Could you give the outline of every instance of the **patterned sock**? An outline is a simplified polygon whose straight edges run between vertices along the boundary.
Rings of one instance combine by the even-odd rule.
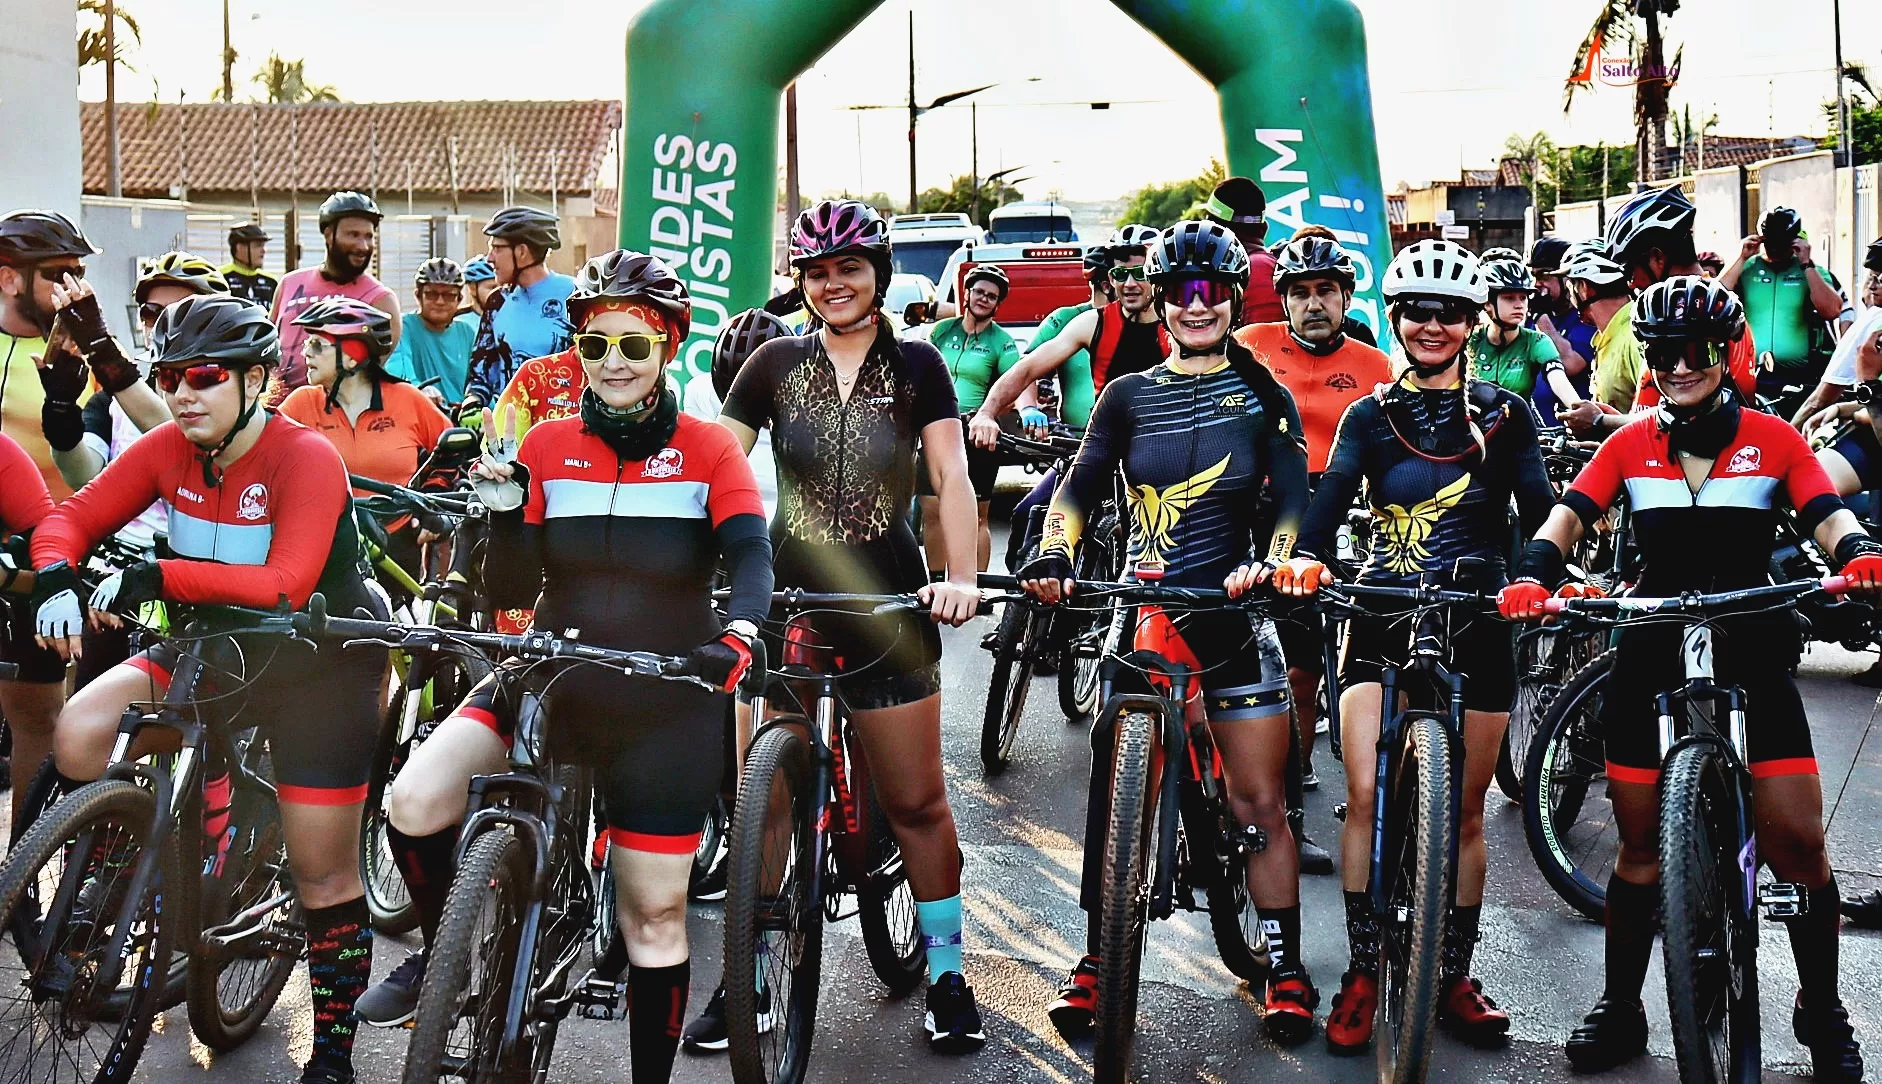
[[[959,894],[945,899],[916,903],[918,922],[926,949],[929,982],[934,982],[947,972],[961,972],[963,968],[962,933],[963,928],[962,899]]]
[[[1804,1002],[1809,1007],[1820,1009],[1838,1004],[1839,937],[1841,921],[1839,889],[1833,876],[1824,886],[1808,889],[1807,910],[1805,915],[1787,922],[1789,938],[1800,981]]]
[[[1258,912],[1262,928],[1268,942],[1271,963],[1270,969],[1272,976],[1302,970],[1298,957],[1301,921],[1300,906],[1296,904],[1288,907],[1259,907]]]
[[[1470,976],[1475,946],[1479,938],[1482,905],[1454,905],[1445,927],[1442,970],[1445,979]]]
[[[206,844],[206,859],[211,864],[208,872],[220,874],[223,860],[230,842],[227,831],[232,800],[232,787],[230,775],[226,773],[205,781],[203,787],[203,831]]]
[[[1377,978],[1379,947],[1379,932],[1369,891],[1344,891],[1344,896],[1349,944],[1349,971]]]
[[[1604,996],[1612,1000],[1629,1003],[1639,1001],[1659,924],[1660,887],[1658,882],[1642,885],[1627,881],[1611,873],[1607,883],[1605,912],[1606,940],[1605,958],[1606,978]]]
[[[666,1084],[670,1079],[673,1062],[683,1030],[690,985],[690,959],[668,967],[632,966],[629,971],[628,988],[631,1078],[636,1084]]]
[[[370,981],[373,934],[368,906],[363,896],[333,907],[306,909],[309,946],[308,962],[315,1017],[312,1063],[350,1070],[352,1045],[358,1020],[352,1008]]]
[[[427,947],[434,943],[443,914],[450,884],[454,874],[454,860],[458,834],[456,828],[421,836],[410,836],[388,823],[386,827],[391,849],[419,916],[420,925]]]

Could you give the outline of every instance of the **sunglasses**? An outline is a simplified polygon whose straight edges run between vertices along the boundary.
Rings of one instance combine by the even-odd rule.
[[[1194,278],[1177,280],[1162,286],[1161,291],[1166,306],[1172,306],[1184,310],[1199,299],[1210,308],[1232,301],[1235,295],[1235,288],[1231,283],[1213,279]]]
[[[1119,265],[1111,267],[1107,273],[1112,282],[1122,283],[1128,281],[1144,282],[1148,274],[1146,265],[1138,265]]]
[[[611,351],[616,351],[626,360],[632,362],[645,361],[652,357],[656,344],[667,342],[669,337],[664,333],[652,334],[635,332],[614,336],[584,331],[573,336],[573,343],[580,357],[586,362],[603,362]]]
[[[229,381],[234,374],[234,370],[219,364],[205,363],[184,367],[159,367],[154,370],[155,382],[163,392],[173,394],[186,382],[193,390],[205,390]]]
[[[1718,366],[1724,361],[1726,350],[1724,344],[1700,340],[1671,340],[1645,343],[1645,360],[1654,371],[1669,372],[1676,370],[1683,361],[1691,371],[1698,372]]]
[[[58,284],[62,284],[66,276],[71,276],[76,279],[85,279],[88,269],[83,265],[48,266],[43,265],[35,265],[32,269],[33,273],[43,280]]]
[[[1446,326],[1458,326],[1474,319],[1479,307],[1467,301],[1446,299],[1417,299],[1401,302],[1397,307],[1397,317],[1400,321],[1415,324],[1423,324],[1434,320]]]
[[[148,324],[154,324],[167,306],[162,303],[151,301],[145,301],[138,306],[138,313],[141,321]]]
[[[459,300],[462,293],[457,289],[447,287],[422,290],[417,292],[417,298],[421,301],[444,301],[455,302]]]

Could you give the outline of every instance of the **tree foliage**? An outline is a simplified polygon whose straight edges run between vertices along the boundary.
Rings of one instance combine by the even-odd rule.
[[[1676,51],[1670,65],[1665,58],[1661,21],[1678,11],[1681,0],[1602,0],[1589,30],[1577,47],[1564,86],[1564,113],[1573,106],[1577,91],[1592,90],[1598,80],[1586,78],[1594,53],[1629,56],[1640,70],[1655,76],[1640,79],[1633,85],[1637,156],[1646,156],[1650,164],[1659,161],[1664,145],[1664,131],[1670,91],[1683,58],[1683,49]],[[1650,168],[1648,179],[1658,179]]]
[[[78,0],[77,9],[80,16],[88,25],[82,26],[77,37],[78,64],[81,68],[103,63],[110,58],[105,24],[106,0]],[[120,5],[112,4],[112,11],[120,29],[115,38],[115,61],[128,69],[136,70],[126,59],[128,49],[132,43],[141,45],[141,30],[136,19]],[[123,31],[130,31],[128,41]]]
[[[1202,217],[1202,205],[1216,186],[1228,175],[1221,161],[1212,160],[1208,168],[1197,177],[1172,183],[1147,185],[1133,194],[1119,215],[1119,223],[1136,223],[1162,228],[1182,220]]]
[[[341,100],[336,89],[331,85],[310,83],[305,79],[305,60],[286,61],[277,54],[271,53],[268,59],[251,81],[262,89],[264,102],[286,104],[312,102],[336,102]]]
[[[1558,203],[1571,203],[1595,199],[1602,194],[1603,163],[1605,158],[1608,180],[1605,194],[1612,195],[1627,192],[1636,175],[1636,148],[1632,146],[1556,146],[1545,131],[1528,136],[1513,133],[1505,140],[1504,155],[1517,161],[1519,171],[1534,194],[1538,214],[1551,212]]]
[[[924,213],[954,212],[972,214],[974,210],[974,178],[964,175],[955,177],[948,189],[931,188],[919,194],[918,209]],[[1018,190],[1000,181],[989,182],[983,179],[980,183],[980,215],[977,225],[986,228],[991,211],[1004,204],[1020,200],[1022,196]]]

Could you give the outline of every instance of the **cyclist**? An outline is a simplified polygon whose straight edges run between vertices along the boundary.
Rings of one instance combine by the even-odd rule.
[[[1243,246],[1250,259],[1250,283],[1243,300],[1240,323],[1250,325],[1285,321],[1287,315],[1273,285],[1274,256],[1263,247],[1267,232],[1265,193],[1254,180],[1244,177],[1228,177],[1215,186],[1202,209],[1205,216],[1229,229]]]
[[[304,348],[309,384],[290,393],[279,407],[281,415],[317,431],[334,445],[350,473],[398,485],[406,485],[451,422],[422,392],[384,368],[390,349],[391,321],[381,310],[347,298],[328,298],[304,309],[294,322],[307,332]],[[395,562],[414,574],[421,567],[417,526],[407,521],[391,525],[383,547]]]
[[[970,270],[963,281],[964,311],[960,316],[945,318],[934,324],[927,340],[940,351],[951,377],[962,412],[978,409],[995,380],[1019,360],[1018,343],[995,320],[999,307],[1010,291],[1010,280],[998,264],[981,264]],[[992,493],[1000,465],[998,459],[975,448],[968,449],[969,480],[977,503],[976,551],[979,570],[985,571],[992,550],[988,520]],[[925,465],[917,465],[917,492],[923,520],[924,549],[931,578],[941,573],[948,548],[938,499],[922,481],[927,475]]]
[[[1351,256],[1334,240],[1314,233],[1291,240],[1276,253],[1275,286],[1287,311],[1286,323],[1259,324],[1239,329],[1234,336],[1288,389],[1298,410],[1307,451],[1310,485],[1316,483],[1326,466],[1340,418],[1351,404],[1391,379],[1391,363],[1384,353],[1353,338],[1345,329],[1351,319],[1348,312],[1357,276]],[[1289,681],[1301,737],[1303,785],[1316,790],[1319,784],[1311,764],[1316,724],[1318,688],[1324,669],[1323,630],[1317,614],[1307,613],[1279,620],[1277,626],[1289,666]],[[1332,857],[1302,836],[1303,870],[1312,873],[1332,873]]]
[[[1363,484],[1376,521],[1372,550],[1357,580],[1362,583],[1412,586],[1428,575],[1447,576],[1461,558],[1487,562],[1486,581],[1499,582],[1510,543],[1512,499],[1526,534],[1539,525],[1554,501],[1527,402],[1506,389],[1467,376],[1465,340],[1488,296],[1478,258],[1451,242],[1427,239],[1398,252],[1382,277],[1389,318],[1409,362],[1401,379],[1349,407],[1303,526],[1298,558],[1276,579],[1308,594],[1328,577],[1322,562],[1334,552],[1335,533]],[[1465,749],[1455,902],[1445,926],[1439,1022],[1472,1045],[1500,1045],[1510,1022],[1469,973],[1480,924],[1486,863],[1482,814],[1515,688],[1514,650],[1507,628],[1489,617],[1455,612],[1450,638],[1453,669],[1465,674]],[[1406,622],[1381,614],[1350,619],[1341,674],[1348,810],[1342,836],[1342,866],[1351,960],[1326,1025],[1327,1043],[1337,1053],[1357,1053],[1370,1042],[1378,995],[1377,968],[1381,918],[1373,910],[1368,884],[1382,671],[1407,662],[1414,630]]]
[[[740,448],[724,429],[681,413],[664,369],[688,334],[692,304],[684,284],[666,263],[641,253],[617,249],[587,262],[568,301],[585,370],[579,415],[538,424],[513,452],[506,424],[491,420],[493,448],[472,470],[494,516],[484,575],[498,606],[536,603],[551,628],[580,628],[583,639],[608,647],[686,655],[688,670],[729,691],[744,672],[772,590],[770,551],[754,479]],[[556,741],[597,769],[619,902],[618,920],[629,958],[630,1052],[633,1080],[669,1080],[690,983],[685,897],[701,825],[720,787],[721,759],[699,755],[699,735],[718,732],[726,706],[723,698],[596,668],[571,667],[555,676]],[[389,833],[430,945],[442,920],[468,784],[474,775],[506,770],[521,687],[502,672],[485,680],[415,753],[392,784]],[[362,1000],[361,1013],[371,1024],[396,1025],[414,1014],[426,957],[413,954]],[[712,612],[710,577],[722,557],[730,571],[729,627]]]
[[[1848,405],[1836,403],[1851,387],[1859,382],[1857,359],[1859,349],[1873,341],[1878,331],[1882,331],[1882,238],[1869,244],[1865,253],[1863,285],[1858,298],[1862,304],[1861,314],[1839,340],[1819,386],[1806,405],[1818,405],[1816,415],[1799,411],[1807,419],[1799,428],[1807,435],[1829,419],[1828,412],[1833,409],[1847,414]]]
[[[1536,281],[1536,289],[1531,301],[1529,326],[1546,336],[1554,345],[1579,401],[1590,397],[1595,352],[1592,344],[1595,328],[1581,317],[1573,292],[1562,272],[1563,259],[1571,245],[1565,239],[1543,235],[1531,247],[1528,266]],[[1567,405],[1558,399],[1550,386],[1545,383],[1536,387],[1532,400],[1544,426],[1560,425],[1556,411]]]
[[[384,215],[371,197],[357,191],[338,191],[329,196],[320,206],[318,223],[327,248],[323,264],[299,269],[284,275],[274,300],[273,313],[281,334],[282,363],[278,396],[308,383],[302,345],[307,332],[293,321],[308,306],[328,297],[350,297],[386,312],[392,320],[393,345],[398,345],[400,310],[396,294],[370,273],[377,243],[377,228]]]
[[[1288,558],[1306,498],[1306,458],[1292,396],[1232,337],[1250,265],[1240,242],[1220,223],[1190,221],[1166,230],[1150,248],[1149,272],[1156,312],[1176,345],[1169,360],[1151,371],[1119,377],[1102,392],[1076,461],[1052,503],[1040,556],[1019,572],[1028,592],[1051,604],[1074,591],[1072,558],[1086,520],[1111,493],[1114,476],[1122,469],[1131,498],[1130,557],[1137,577],[1176,586],[1225,587],[1239,595]],[[1171,615],[1204,685],[1194,706],[1205,713],[1224,763],[1235,819],[1266,834],[1268,845],[1248,855],[1247,878],[1273,961],[1264,997],[1264,1028],[1275,1040],[1292,1045],[1311,1036],[1317,994],[1301,958],[1298,854],[1286,812],[1284,778],[1289,746],[1287,668],[1271,621],[1230,609]],[[1080,904],[1087,912],[1087,951],[1047,1011],[1062,1033],[1077,1034],[1090,1026],[1098,1006],[1097,899],[1109,812],[1110,732],[1095,728]],[[1257,499],[1265,483],[1277,508],[1270,540],[1257,538]]]
[[[327,440],[262,408],[270,368],[279,363],[279,337],[265,309],[230,296],[187,297],[163,310],[152,335],[156,379],[176,420],[152,430],[43,521],[32,539],[38,632],[41,643],[69,656],[79,653],[84,611],[76,569],[94,545],[160,498],[170,504],[170,559],[142,562],[108,579],[88,598],[91,621],[111,625],[146,601],[273,608],[284,597],[297,609],[320,591],[336,612],[385,612],[363,585],[344,466]],[[384,650],[323,645],[316,651],[272,637],[219,639],[208,674],[252,674],[245,687],[211,675],[200,704],[259,723],[270,745],[290,865],[305,914],[314,1014],[313,1056],[302,1076],[303,1084],[350,1084],[354,1001],[369,979],[373,934],[358,867],[360,820],[379,721],[379,690],[387,667]],[[120,664],[75,694],[58,720],[56,769],[66,790],[102,774],[128,704],[161,698],[180,651],[163,642]],[[145,738],[131,748],[133,757],[157,752],[162,739]],[[209,794],[228,794],[226,777],[208,782]]]
[[[1632,300],[1624,268],[1609,257],[1604,240],[1595,239],[1571,244],[1562,257],[1561,270],[1580,318],[1594,330],[1590,342],[1593,360],[1591,386],[1594,396],[1569,407],[1557,407],[1557,417],[1576,432],[1599,432],[1625,424],[1632,408],[1640,372],[1645,366],[1643,352],[1621,315],[1631,312]]]
[[[438,383],[424,390],[440,406],[462,401],[472,345],[477,335],[477,317],[459,313],[465,282],[464,270],[453,260],[437,256],[420,265],[414,277],[414,295],[418,309],[402,317],[403,330],[397,348],[386,362],[386,372],[417,384],[436,378]]]
[[[466,288],[466,305],[459,314],[468,314],[481,321],[482,315],[500,305],[500,288],[495,271],[487,255],[479,255],[469,259],[464,266]]]
[[[1744,237],[1737,258],[1718,275],[1719,283],[1740,295],[1749,327],[1766,352],[1759,360],[1758,391],[1777,402],[1780,414],[1789,417],[1796,413],[1797,399],[1782,395],[1785,388],[1803,385],[1815,391],[1836,341],[1830,327],[1837,322],[1844,305],[1835,276],[1812,259],[1812,248],[1799,213],[1788,207],[1774,206],[1761,217],[1758,233]]]
[[[557,354],[568,347],[571,327],[565,306],[575,282],[570,276],[548,270],[546,261],[550,252],[561,247],[558,217],[552,212],[515,205],[497,212],[483,230],[490,239],[488,257],[501,287],[502,304],[486,308],[473,351],[461,415],[475,424],[483,407],[494,402],[526,360]]]
[[[1332,229],[1318,224],[1307,224],[1296,229],[1292,236],[1286,240],[1276,242],[1269,251],[1277,263],[1281,253],[1290,243],[1312,237],[1335,243],[1339,240]],[[1339,330],[1353,340],[1368,346],[1377,347],[1376,333],[1368,323],[1353,316],[1349,310]],[[1281,300],[1285,312],[1285,296]]]
[[[729,390],[720,419],[749,451],[760,428],[771,427],[781,499],[773,530],[779,584],[816,591],[879,593],[918,591],[933,621],[913,615],[819,619],[817,628],[852,668],[840,684],[872,770],[879,799],[903,853],[926,950],[929,976],[926,1028],[931,1048],[947,1052],[978,1048],[985,1040],[979,1012],[962,972],[961,858],[940,755],[940,638],[933,622],[961,625],[977,611],[972,533],[973,502],[955,392],[939,352],[925,342],[898,340],[881,309],[892,271],[887,222],[875,209],[854,200],[823,200],[799,214],[791,232],[790,259],[802,296],[822,326],[812,334],[767,342],[750,357]],[[906,516],[913,494],[918,443],[946,523],[946,579],[929,584]]]
[[[1482,261],[1481,265],[1490,297],[1483,309],[1488,320],[1473,330],[1466,344],[1473,375],[1529,399],[1543,386],[1547,386],[1557,401],[1570,408],[1581,399],[1555,343],[1541,332],[1526,326],[1530,300],[1538,285],[1529,268],[1516,260]]]
[[[249,222],[233,227],[227,235],[231,260],[218,270],[227,283],[231,294],[267,308],[271,307],[280,283],[279,277],[263,269],[267,244],[271,237],[258,223]]]
[[[1499,607],[1510,619],[1534,619],[1553,588],[1565,579],[1565,555],[1624,489],[1629,495],[1644,568],[1638,587],[1644,597],[1733,590],[1769,583],[1770,542],[1784,500],[1859,591],[1870,594],[1882,586],[1882,549],[1841,504],[1803,439],[1779,418],[1746,409],[1725,387],[1721,367],[1730,341],[1744,333],[1743,305],[1723,283],[1694,275],[1674,277],[1648,287],[1637,303],[1632,326],[1645,345],[1664,406],[1650,417],[1637,418],[1607,440],[1525,549],[1515,579],[1499,596]],[[1821,788],[1804,706],[1791,672],[1802,646],[1789,611],[1728,616],[1716,622],[1717,669],[1745,691],[1752,724],[1748,732],[1759,853],[1779,878],[1808,888],[1807,914],[1788,923],[1801,985],[1794,1014],[1797,1037],[1810,1048],[1816,1081],[1860,1081],[1861,1053],[1837,993],[1838,893],[1824,847]],[[1646,1051],[1648,1029],[1640,994],[1652,947],[1660,898],[1657,830],[1660,753],[1652,718],[1654,695],[1682,681],[1679,627],[1632,627],[1622,632],[1602,709],[1609,790],[1621,847],[1607,886],[1606,987],[1600,1000],[1567,1042],[1567,1056],[1579,1071],[1600,1071],[1620,1065]]]

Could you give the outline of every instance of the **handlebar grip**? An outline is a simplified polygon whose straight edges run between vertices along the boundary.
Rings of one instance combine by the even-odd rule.
[[[1549,615],[1561,614],[1566,609],[1566,605],[1570,600],[1565,598],[1551,597],[1543,601],[1542,613]]]
[[[1838,594],[1846,593],[1850,586],[1847,577],[1838,575],[1823,578],[1820,582],[1821,589],[1829,593]]]

